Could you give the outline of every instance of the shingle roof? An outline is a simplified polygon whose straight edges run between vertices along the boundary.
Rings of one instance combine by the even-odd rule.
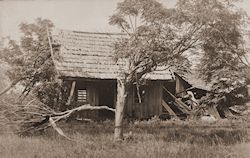
[[[58,71],[61,77],[81,77],[85,78],[106,79],[116,79],[125,67],[125,60],[120,60],[117,62],[114,61],[112,47],[116,40],[120,39],[125,35],[117,33],[96,33],[84,32],[61,30],[56,30],[52,32],[53,42],[60,44],[60,51],[55,56],[55,64]],[[156,71],[146,75],[145,78],[153,80],[159,80],[172,79],[167,69],[164,71]]]

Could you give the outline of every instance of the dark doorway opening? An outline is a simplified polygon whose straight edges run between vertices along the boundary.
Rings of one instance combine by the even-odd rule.
[[[115,103],[116,87],[116,83],[114,82],[106,81],[108,82],[103,82],[98,86],[99,96],[99,105],[102,106],[107,106],[111,108],[115,108]],[[99,113],[99,117],[100,117],[104,119],[113,119],[115,115],[114,112],[106,110],[100,110]]]

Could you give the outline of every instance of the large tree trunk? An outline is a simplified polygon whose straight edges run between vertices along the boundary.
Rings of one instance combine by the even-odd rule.
[[[125,108],[127,100],[127,97],[129,89],[129,85],[124,82],[126,81],[118,79],[117,82],[117,100],[115,114],[115,127],[114,136],[115,140],[119,140],[118,141],[123,139],[123,120]]]

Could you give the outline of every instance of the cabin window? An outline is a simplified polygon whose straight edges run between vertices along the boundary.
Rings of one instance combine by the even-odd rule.
[[[140,86],[139,89],[139,94],[141,99],[141,103],[144,103],[145,102],[145,98],[146,92],[145,86]],[[138,94],[136,86],[134,89],[134,103],[140,103],[140,102]]]
[[[77,101],[80,102],[87,102],[87,90],[85,89],[78,89],[77,92]]]

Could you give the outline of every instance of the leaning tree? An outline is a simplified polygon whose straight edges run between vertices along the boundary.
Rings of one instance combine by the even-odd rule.
[[[179,0],[174,8],[168,8],[164,6],[156,0],[125,0],[118,4],[116,13],[110,17],[110,24],[118,26],[127,36],[115,43],[114,50],[116,59],[127,59],[127,66],[117,79],[118,92],[116,109],[115,124],[115,139],[117,140],[122,139],[123,135],[122,126],[124,111],[130,87],[134,84],[139,82],[146,74],[156,70],[159,66],[183,71],[187,63],[187,59],[183,53],[187,52],[192,53],[192,49],[207,55],[207,50],[215,49],[219,48],[222,51],[226,51],[231,48],[230,39],[236,37],[241,33],[239,32],[233,32],[238,33],[233,36],[228,33],[235,28],[241,25],[241,21],[243,17],[243,13],[233,9],[233,1],[227,0],[222,1],[214,0],[210,1],[204,0]],[[216,43],[219,37],[217,36],[222,36],[221,41],[225,37],[226,42],[222,43],[224,47],[220,47],[220,43]],[[219,29],[219,31],[226,31],[223,33],[215,32],[215,29]],[[222,52],[215,51],[218,55]],[[224,60],[221,56],[219,60]],[[218,45],[209,44],[211,43],[217,44]],[[230,28],[227,28],[229,24]],[[232,48],[236,50],[238,48]]]
[[[13,83],[3,91],[0,94],[1,95],[3,94],[18,83],[20,83],[24,88],[21,96],[21,100],[27,96],[31,91],[44,103],[52,107],[58,105],[60,98],[61,85],[56,78],[56,72],[52,58],[51,53],[51,48],[48,37],[49,37],[48,33],[55,25],[49,20],[45,19],[37,18],[34,23],[22,23],[19,25],[22,35],[19,42],[10,39],[8,46],[4,48],[0,57],[12,67],[8,72],[8,76]]]

